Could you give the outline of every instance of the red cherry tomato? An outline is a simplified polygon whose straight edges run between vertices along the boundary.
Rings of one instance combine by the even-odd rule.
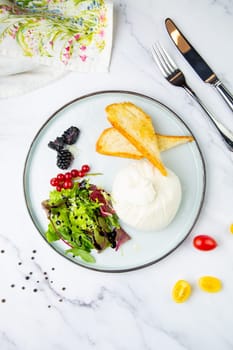
[[[217,246],[217,242],[211,237],[207,235],[199,235],[195,237],[194,236],[193,243],[194,247],[198,249],[203,251],[207,251],[215,249]]]

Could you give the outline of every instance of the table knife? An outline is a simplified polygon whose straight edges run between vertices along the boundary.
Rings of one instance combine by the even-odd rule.
[[[184,36],[178,28],[170,18],[167,18],[165,21],[166,28],[171,38],[183,56],[188,62],[199,76],[204,82],[213,85],[224,99],[233,112],[233,97],[231,93],[227,89],[208,65],[195,49],[192,46],[188,40]]]

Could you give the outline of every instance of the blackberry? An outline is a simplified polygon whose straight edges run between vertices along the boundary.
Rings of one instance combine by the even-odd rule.
[[[70,145],[74,144],[76,142],[79,135],[80,131],[77,127],[72,126],[66,130],[62,135],[63,140],[65,144]]]
[[[48,147],[59,152],[62,150],[63,150],[65,144],[64,141],[63,137],[58,137],[53,141],[51,141],[48,143]]]
[[[68,168],[71,164],[73,160],[73,156],[71,152],[67,150],[61,150],[61,151],[57,153],[57,165],[59,168],[64,170]]]

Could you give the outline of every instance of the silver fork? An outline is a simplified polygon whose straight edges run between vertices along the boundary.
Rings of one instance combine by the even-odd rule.
[[[175,63],[162,46],[158,42],[152,46],[152,55],[160,70],[166,79],[173,85],[184,88],[187,93],[197,102],[206,113],[213,123],[219,132],[227,146],[230,151],[233,151],[233,132],[231,131],[213,116],[213,115],[207,108],[195,93],[188,85],[186,82],[185,77],[182,71],[177,67]]]

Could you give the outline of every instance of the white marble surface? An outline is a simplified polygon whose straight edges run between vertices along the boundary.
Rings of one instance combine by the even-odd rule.
[[[170,86],[155,68],[150,53],[150,45],[158,39],[163,43],[184,71],[190,84],[216,116],[233,129],[233,116],[214,90],[202,83],[178,53],[168,37],[164,27],[164,19],[169,16],[175,20],[230,90],[233,91],[232,47],[233,17],[233,0],[176,0],[172,1],[164,0],[125,1],[115,0],[115,34],[110,73],[102,74],[80,75],[73,73],[45,87],[22,96],[0,100],[0,156],[1,162],[0,183],[1,187],[0,266],[1,277],[0,290],[0,300],[5,299],[6,303],[0,302],[0,350],[71,350],[75,349],[122,350],[164,349],[179,350],[228,350],[233,349],[233,278],[233,235],[228,231],[233,219],[233,154],[228,151],[211,123],[190,98],[180,89]],[[196,225],[182,246],[165,259],[148,268],[121,274],[108,274],[89,271],[73,264],[60,256],[47,245],[36,231],[27,212],[24,200],[22,183],[24,162],[32,139],[39,128],[55,110],[72,99],[90,92],[110,89],[133,90],[149,95],[163,102],[180,115],[193,131],[200,144],[205,159],[207,171],[207,189],[203,209]],[[177,279],[186,279],[193,285],[193,294],[185,304],[175,304],[171,298],[171,288]],[[223,281],[223,290],[215,295],[199,291],[196,280],[203,275],[216,275]],[[219,247],[213,251],[206,253],[195,250],[192,246],[192,238],[199,233],[212,235],[219,241]]]

